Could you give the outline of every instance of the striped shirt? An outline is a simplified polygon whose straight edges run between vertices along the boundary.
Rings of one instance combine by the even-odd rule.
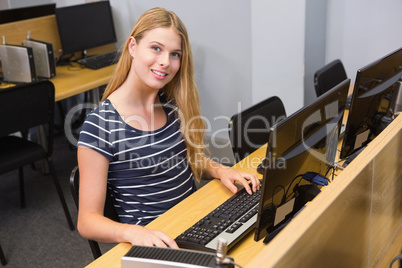
[[[144,131],[133,128],[124,121],[108,99],[90,113],[82,127],[77,145],[92,148],[110,160],[107,182],[112,196],[116,210],[121,222],[144,226],[187,197],[196,190],[192,172],[187,159],[187,149],[181,132],[177,114],[170,104],[163,104],[164,109],[167,116],[167,122],[162,128],[152,131]]]

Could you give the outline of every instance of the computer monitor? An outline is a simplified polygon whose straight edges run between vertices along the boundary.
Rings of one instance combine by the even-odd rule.
[[[62,46],[64,55],[79,52],[83,52],[87,49],[113,43],[117,41],[115,31],[111,9],[109,1],[101,1],[99,2],[95,2],[59,8],[56,8],[55,13]]]
[[[352,94],[349,112],[347,119],[340,156],[341,159],[345,159],[363,148],[378,135],[387,123],[389,117],[386,117],[396,83],[401,78],[402,72],[402,48],[385,56],[358,70]]]
[[[293,187],[297,184],[307,184],[308,182],[299,182],[300,179],[295,180],[298,176],[309,172],[313,172],[325,177],[330,169],[334,166],[336,157],[340,130],[345,109],[347,96],[350,84],[350,79],[347,79],[342,82],[322,95],[313,103],[302,108],[273,127],[271,129],[266,154],[266,161],[263,173],[263,179],[254,240],[257,241],[266,236],[280,224],[274,225],[274,215],[277,208],[292,199],[293,193]]]
[[[25,7],[0,10],[0,24],[13,22],[23,20],[55,14],[55,12],[56,4],[52,3],[51,4],[47,4],[34,6]]]

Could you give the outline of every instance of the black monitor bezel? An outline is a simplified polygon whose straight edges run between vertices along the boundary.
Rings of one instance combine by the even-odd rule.
[[[100,1],[98,2],[94,2],[76,5],[57,8],[55,10],[56,19],[63,51],[63,55],[87,51],[85,50],[105,45],[115,43],[117,40],[116,30],[115,30],[111,6],[109,1]],[[83,43],[71,42],[76,39],[83,40],[76,36],[82,36],[89,31],[84,32],[85,28],[84,27],[80,27],[81,32],[77,32],[75,28],[73,33],[72,31],[71,24],[71,14],[77,14],[77,11],[82,12],[87,11],[84,13],[92,14],[97,8],[105,8],[105,14],[109,14],[105,17],[100,16],[110,27],[109,32],[104,32],[105,28],[99,29],[103,31],[103,33],[96,36],[103,36],[103,39],[93,40],[86,40]],[[83,21],[87,20],[83,17],[78,18]],[[80,23],[84,25],[86,23]]]

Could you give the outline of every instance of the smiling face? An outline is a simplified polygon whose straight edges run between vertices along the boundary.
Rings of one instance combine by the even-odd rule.
[[[181,36],[171,28],[156,28],[146,32],[141,40],[137,43],[134,37],[130,37],[129,47],[129,51],[133,59],[131,68],[132,68],[137,85],[141,87],[156,89],[158,90],[163,87],[172,80],[178,71],[181,64],[182,49],[181,42],[182,44]]]

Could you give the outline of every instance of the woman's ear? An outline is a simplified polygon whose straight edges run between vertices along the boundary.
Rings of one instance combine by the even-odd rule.
[[[128,45],[128,49],[130,54],[133,59],[134,57],[134,56],[136,48],[136,41],[134,37],[132,36],[130,36]]]

